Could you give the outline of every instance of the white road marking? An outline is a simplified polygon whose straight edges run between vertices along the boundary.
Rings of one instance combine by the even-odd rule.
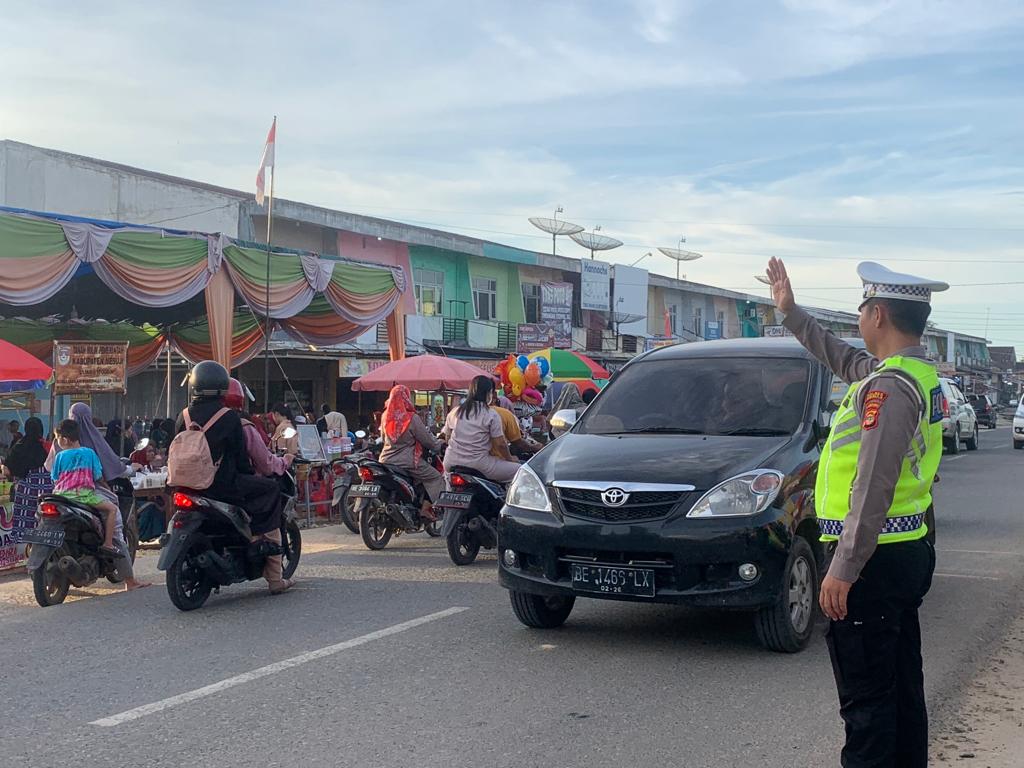
[[[981,580],[998,581],[1003,580],[999,577],[968,574],[961,574],[941,572],[935,572],[933,576],[940,577],[959,578]]]
[[[404,622],[345,641],[287,659],[190,691],[91,722],[90,725],[111,727],[157,713],[184,703],[212,695],[237,686],[313,661],[325,658],[343,651],[466,611],[469,607],[452,607],[447,609]]]

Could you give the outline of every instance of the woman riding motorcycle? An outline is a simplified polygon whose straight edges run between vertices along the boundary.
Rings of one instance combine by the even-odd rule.
[[[280,544],[280,489],[276,480],[255,475],[247,452],[241,417],[234,410],[226,410],[205,432],[212,460],[219,465],[214,480],[209,488],[201,490],[202,495],[243,508],[251,519],[250,527],[255,538],[262,537]],[[202,361],[190,371],[189,384],[194,398],[187,411],[192,423],[204,426],[225,407],[225,399],[230,387],[230,378],[226,369],[214,361]],[[290,588],[294,582],[282,578],[281,558],[267,558],[264,574],[272,594],[278,594]],[[185,430],[183,414],[178,420],[176,433]]]
[[[495,384],[489,376],[482,375],[473,378],[465,401],[449,413],[445,423],[444,434],[449,444],[444,459],[445,470],[450,472],[452,467],[462,466],[478,470],[487,478],[502,483],[511,482],[521,466],[511,455],[503,430],[500,415],[489,407],[495,396]],[[497,455],[491,455],[492,448]]]
[[[396,385],[392,389],[381,417],[381,428],[384,444],[379,459],[380,463],[394,466],[401,469],[424,487],[426,494],[420,515],[430,521],[437,519],[430,506],[444,489],[443,477],[439,472],[422,459],[423,449],[440,452],[441,443],[431,435],[418,415],[412,402],[409,388],[404,385]]]

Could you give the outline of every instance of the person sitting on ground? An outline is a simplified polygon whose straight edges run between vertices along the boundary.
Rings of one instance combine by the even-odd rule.
[[[120,553],[113,545],[114,532],[121,513],[117,505],[96,493],[96,483],[103,478],[103,470],[98,455],[90,448],[81,446],[79,425],[75,420],[63,420],[57,430],[57,440],[61,449],[54,459],[51,476],[54,483],[53,494],[94,508],[104,513],[104,541],[99,550],[112,557],[119,557]]]
[[[230,388],[230,377],[225,368],[214,361],[202,361],[190,373],[189,382],[193,397],[191,404],[186,410],[192,423],[201,426],[209,425],[205,431],[211,458],[218,466],[213,482],[208,489],[200,489],[205,496],[243,508],[251,518],[250,527],[255,539],[265,539],[281,545],[280,518],[280,489],[277,480],[255,475],[247,451],[241,418],[238,413],[225,407],[224,400]],[[272,594],[278,594],[292,588],[294,581],[282,578],[282,557],[278,555],[267,557],[263,573]],[[184,413],[180,416],[176,432],[186,429]]]
[[[444,490],[444,480],[439,472],[422,459],[424,449],[436,452],[441,451],[441,444],[429,432],[414,408],[409,388],[404,385],[396,385],[392,389],[381,417],[381,429],[383,434],[384,446],[379,458],[380,462],[401,469],[424,487],[426,494],[421,509],[421,517],[429,521],[437,520],[432,510],[432,504]]]
[[[461,466],[475,469],[491,480],[504,483],[511,482],[521,465],[513,459],[503,432],[501,416],[489,407],[495,395],[495,384],[489,376],[481,375],[471,381],[467,396],[463,403],[452,410],[446,418],[444,433],[449,445],[444,460],[445,471],[450,472],[452,467]],[[491,454],[492,448],[497,455]]]
[[[290,408],[282,402],[274,404],[269,416],[276,428],[271,437],[271,450],[279,454],[299,455],[299,443],[297,433],[294,426],[295,419]],[[284,435],[289,429],[294,433],[289,436]]]

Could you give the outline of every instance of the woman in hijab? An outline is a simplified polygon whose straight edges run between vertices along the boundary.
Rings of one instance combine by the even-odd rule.
[[[418,415],[412,402],[409,388],[404,385],[396,385],[392,389],[381,417],[381,428],[384,444],[378,461],[401,469],[423,485],[427,495],[421,510],[421,516],[429,521],[437,520],[430,506],[444,489],[443,477],[439,472],[422,459],[423,449],[439,452],[442,445],[429,432]]]
[[[105,441],[114,453],[119,457],[121,455],[122,433],[123,435],[121,421],[116,419],[108,422],[105,434]],[[123,440],[125,446],[130,447],[127,434]]]
[[[51,492],[53,486],[49,471],[44,467],[49,449],[43,437],[43,424],[38,417],[30,417],[24,424],[24,436],[12,446],[6,460],[6,469],[15,481],[13,500],[13,518],[12,525],[15,542],[20,540],[20,531],[34,528],[36,523],[36,512],[39,497]]]

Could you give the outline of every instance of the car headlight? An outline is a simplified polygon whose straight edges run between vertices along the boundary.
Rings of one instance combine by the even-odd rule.
[[[534,471],[527,465],[523,465],[519,470],[508,491],[506,501],[508,505],[525,509],[548,512],[552,511],[551,503],[545,487]]]
[[[723,482],[706,493],[687,514],[687,518],[709,518],[749,516],[762,512],[774,501],[781,488],[784,475],[776,470],[761,469],[734,477]]]

